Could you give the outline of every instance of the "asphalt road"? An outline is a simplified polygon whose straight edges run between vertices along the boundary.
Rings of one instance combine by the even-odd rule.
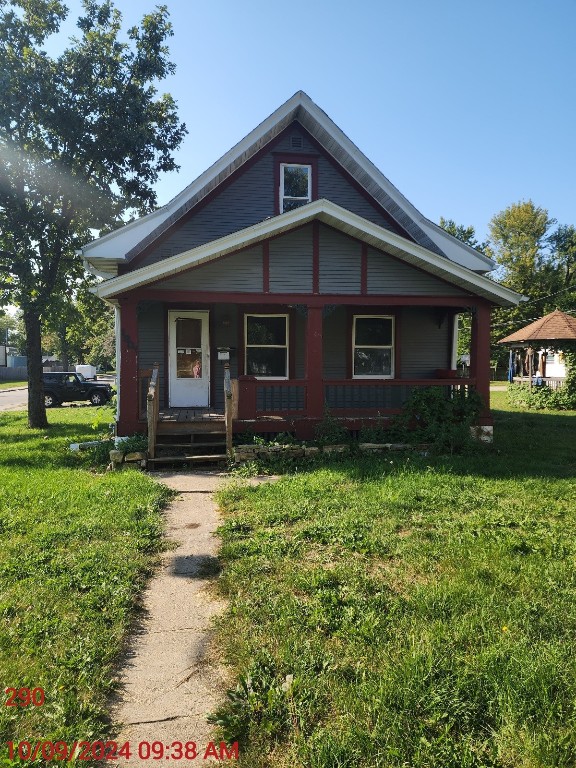
[[[27,387],[10,391],[0,390],[0,411],[8,411],[27,410],[28,392]]]

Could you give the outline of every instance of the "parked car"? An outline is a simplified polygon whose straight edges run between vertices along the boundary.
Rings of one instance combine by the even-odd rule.
[[[102,405],[108,402],[114,393],[108,382],[88,381],[81,373],[73,372],[60,372],[56,373],[43,373],[45,407],[56,407],[65,402],[88,401],[93,405]]]

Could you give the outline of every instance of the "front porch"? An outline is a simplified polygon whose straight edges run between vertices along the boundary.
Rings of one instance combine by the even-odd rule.
[[[451,297],[366,299],[368,306],[360,306],[340,297],[331,297],[329,305],[319,297],[297,306],[270,296],[270,304],[183,303],[175,314],[174,304],[146,301],[121,304],[122,339],[126,342],[121,354],[119,435],[147,431],[147,398],[154,360],[157,364],[155,393],[157,432],[226,432],[226,408],[232,432],[277,433],[287,431],[302,439],[311,439],[326,410],[352,431],[371,421],[397,415],[413,392],[424,387],[441,387],[448,397],[458,391],[475,389],[486,403],[479,424],[491,425],[489,410],[490,369],[489,364],[489,304],[476,298],[474,306],[461,306],[461,301]],[[169,317],[193,311],[204,312],[210,329],[202,369],[210,378],[207,406],[175,407],[170,403]],[[246,317],[286,317],[282,352],[269,355],[272,365],[285,365],[286,376],[248,374],[250,370],[269,363],[267,353],[247,343]],[[456,378],[451,364],[455,357],[454,317],[463,310],[472,312],[472,337],[469,375]],[[354,324],[358,318],[385,318],[393,330],[390,342],[360,344],[360,335],[354,336]],[[377,375],[360,368],[372,364],[388,366],[388,374]],[[128,397],[136,379],[138,383],[137,398]],[[225,363],[219,353],[224,348],[231,350]],[[137,362],[149,360],[150,368],[140,367]],[[226,376],[230,382],[230,393],[226,388]]]

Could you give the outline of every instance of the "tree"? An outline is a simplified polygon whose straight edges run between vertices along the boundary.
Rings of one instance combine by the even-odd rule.
[[[550,258],[549,235],[550,228],[556,223],[554,219],[550,218],[547,210],[536,206],[529,200],[513,204],[493,217],[489,226],[494,255],[500,267],[499,282],[519,292],[533,295],[534,290],[546,292],[554,285],[554,272],[552,262]]]
[[[0,344],[5,344],[10,347],[16,349],[19,354],[25,349],[25,339],[23,325],[21,316],[18,314],[13,315],[0,310]]]
[[[576,292],[576,228],[572,225],[560,225],[554,233],[550,236],[549,241],[552,247],[552,259],[554,266],[558,272],[558,278],[564,288],[569,289],[573,288]],[[568,302],[572,303],[574,299],[570,298]]]
[[[545,209],[528,200],[514,203],[494,216],[489,225],[492,249],[499,266],[495,277],[498,281],[528,298],[528,302],[521,302],[517,307],[496,309],[493,313],[492,338],[494,354],[503,362],[509,352],[497,344],[498,340],[545,313],[547,298],[559,291],[558,271],[554,266],[550,244],[550,230],[556,222]]]
[[[96,278],[88,275],[74,286],[71,295],[59,296],[52,304],[44,326],[46,330],[41,337],[44,350],[57,355],[65,369],[69,369],[72,363],[86,363],[106,368],[113,367],[115,355],[114,310],[95,296],[90,290],[96,283]]]
[[[83,14],[77,21],[79,33],[59,56],[51,57],[43,48],[46,39],[58,31],[68,9],[58,0],[0,0],[0,225],[0,305],[10,302],[21,308],[26,329],[29,387],[28,423],[32,427],[47,427],[42,388],[41,329],[57,296],[82,275],[82,264],[75,250],[91,238],[90,230],[118,226],[127,214],[149,212],[157,202],[153,186],[160,172],[176,169],[172,155],[187,131],[178,120],[175,102],[170,95],[159,96],[154,84],[175,71],[164,42],[172,33],[166,6],[160,6],[127,32],[127,41],[120,40],[122,16],[109,0],[83,0]]]

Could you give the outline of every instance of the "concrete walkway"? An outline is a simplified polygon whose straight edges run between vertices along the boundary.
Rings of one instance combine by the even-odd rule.
[[[178,545],[163,556],[162,566],[150,582],[144,596],[144,617],[136,631],[123,661],[120,692],[112,717],[123,726],[115,740],[119,743],[130,742],[131,760],[118,760],[115,765],[141,768],[150,762],[138,757],[138,744],[157,741],[169,746],[174,742],[197,742],[199,754],[196,760],[179,759],[177,765],[207,764],[202,758],[203,750],[212,737],[211,728],[206,721],[206,715],[214,710],[222,700],[226,686],[225,672],[214,656],[211,646],[211,621],[225,606],[214,597],[209,587],[211,579],[218,571],[216,556],[218,542],[213,534],[219,522],[211,493],[224,481],[221,473],[196,472],[182,473],[160,472],[153,476],[180,493],[166,511],[167,537]],[[168,750],[161,762],[167,763]]]

